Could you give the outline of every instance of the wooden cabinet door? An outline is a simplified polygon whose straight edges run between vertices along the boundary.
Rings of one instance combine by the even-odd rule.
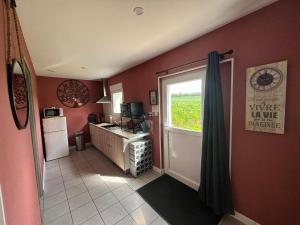
[[[98,136],[99,142],[99,149],[102,153],[103,151],[103,135],[104,131],[102,129],[98,129],[100,130],[99,133],[99,138]]]
[[[114,143],[115,135],[111,134],[110,133],[108,138],[109,142],[109,146],[108,144],[109,148],[109,156],[112,161],[115,162],[115,147]]]
[[[100,143],[101,129],[102,128],[97,128],[97,138],[96,136],[97,143],[97,147],[100,151],[101,150]]]
[[[101,131],[101,129],[97,127],[93,128],[96,130],[94,131],[95,137],[94,136],[95,143],[95,147],[99,150],[101,150],[99,144],[100,144],[99,140],[99,136]]]
[[[123,138],[118,137],[116,136],[114,140],[114,156],[115,162],[123,171],[124,169],[124,160],[123,143]]]
[[[108,132],[106,137],[107,139],[107,153],[109,158],[112,159],[113,163],[114,161],[114,136],[116,135],[109,133]]]
[[[98,135],[98,129],[99,128],[95,127],[93,128],[94,138],[93,136],[94,141],[94,144],[93,144],[97,149],[98,147],[97,137]]]
[[[103,151],[102,151],[107,157],[111,157],[109,155],[109,133],[105,131],[103,131],[103,136],[102,134],[103,138]]]
[[[90,125],[89,128],[90,128],[91,142],[94,146],[109,158],[118,166],[123,170],[125,170],[125,157],[129,157],[130,156],[126,156],[126,152],[124,151],[125,145],[124,139],[114,134],[97,127],[93,125]]]
[[[91,140],[92,145],[95,146],[95,127],[93,125],[89,125],[90,134]]]

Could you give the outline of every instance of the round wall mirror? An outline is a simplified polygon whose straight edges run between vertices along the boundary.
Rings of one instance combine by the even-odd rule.
[[[8,84],[10,103],[13,116],[15,123],[18,128],[19,129],[23,129],[27,126],[28,120],[29,109],[28,102],[28,95],[25,75],[24,70],[20,61],[13,59],[13,63],[8,65]]]

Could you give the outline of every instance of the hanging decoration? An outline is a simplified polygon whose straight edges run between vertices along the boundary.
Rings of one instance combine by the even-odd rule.
[[[149,100],[151,105],[158,105],[158,91],[156,90],[150,90],[149,93]]]
[[[65,80],[58,86],[57,91],[57,96],[59,100],[64,106],[72,108],[77,108],[81,107],[87,103],[88,103],[89,99],[89,90],[87,86],[81,82],[77,80]]]
[[[284,134],[285,111],[286,95],[287,66],[287,61],[282,61],[280,62],[253,67],[247,69],[246,88],[246,119],[245,124],[246,130],[271,133]]]
[[[14,99],[16,110],[22,109],[27,107],[27,100],[25,80],[23,74],[14,74],[12,82],[13,82],[12,86],[13,84]]]
[[[15,0],[6,0],[7,25],[6,23],[7,43],[6,49],[7,73],[8,89],[9,95],[10,105],[14,121],[18,129],[23,129],[27,126],[29,118],[29,114],[28,91],[26,81],[26,74],[24,73],[26,65],[23,55],[21,46],[20,31],[19,21],[18,20],[16,10],[16,4]],[[18,52],[14,52],[14,58],[12,55],[13,44],[12,40],[15,40],[11,37],[14,33],[16,35],[17,45]],[[12,32],[12,27],[15,27],[15,32]],[[13,17],[11,19],[11,13]]]

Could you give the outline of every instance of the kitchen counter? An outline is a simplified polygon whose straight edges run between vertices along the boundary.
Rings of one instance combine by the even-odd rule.
[[[110,132],[123,138],[125,138],[129,140],[129,141],[133,141],[133,140],[142,138],[147,136],[151,134],[148,133],[135,133],[137,134],[127,131],[123,130],[120,128],[116,128],[112,130],[104,128],[103,126],[113,125],[109,123],[94,124],[90,123],[90,125],[92,125],[105,130],[105,131]]]
[[[140,140],[149,135],[149,133],[145,133],[135,134],[131,132],[122,130],[120,127],[113,127],[113,129],[104,128],[103,126],[110,126],[113,124],[106,123],[98,124],[94,124],[90,123],[89,126],[91,138],[91,142],[94,147],[105,155],[110,159],[125,172],[125,173],[129,171],[130,166],[129,151],[130,151],[129,147],[130,143]]]

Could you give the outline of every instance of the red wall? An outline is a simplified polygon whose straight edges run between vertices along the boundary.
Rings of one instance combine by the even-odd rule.
[[[150,89],[158,89],[156,72],[174,66],[206,57],[208,52],[215,50],[222,52],[230,49],[234,49],[234,82],[232,160],[232,183],[234,204],[237,211],[264,225],[289,225],[300,224],[300,137],[300,106],[299,102],[300,72],[299,56],[300,50],[300,1],[294,0],[280,1],[225,26],[186,44],[109,79],[109,85],[119,82],[123,83],[125,101],[143,101],[145,105],[145,110],[150,111],[151,107],[148,100],[148,93]],[[288,59],[288,70],[286,120],[286,133],[282,135],[245,131],[245,88],[246,68],[279,61]],[[156,166],[160,166],[158,126],[159,127],[158,117],[154,117],[154,162]]]
[[[64,114],[67,119],[67,125],[69,140],[69,145],[74,145],[74,132],[81,130],[85,130],[85,141],[88,142],[90,141],[89,128],[87,122],[88,114],[92,113],[96,113],[98,117],[102,111],[102,104],[94,103],[99,99],[102,94],[101,82],[97,81],[80,81],[88,87],[90,96],[89,102],[83,106],[79,108],[70,108],[66,107],[58,100],[57,95],[57,88],[62,81],[67,80],[61,78],[43,77],[39,76],[37,79],[38,82],[39,100],[40,111],[45,107],[58,107],[63,108]]]
[[[6,52],[5,54],[6,44],[5,23],[4,19],[6,14],[4,0],[1,0],[0,9],[1,14],[0,19],[0,105],[0,183],[2,188],[5,212],[7,225],[41,225],[39,204],[35,174],[34,162],[30,129],[30,123],[25,130],[18,130],[15,125],[10,108],[7,85],[6,58]],[[41,162],[41,168],[43,168],[42,147],[40,132],[36,82],[35,73],[24,41],[22,37],[22,49],[31,72],[33,91],[34,105],[36,109],[36,113],[38,137],[38,144]],[[18,57],[16,53],[16,42],[14,39],[14,49],[13,53],[14,57]]]

